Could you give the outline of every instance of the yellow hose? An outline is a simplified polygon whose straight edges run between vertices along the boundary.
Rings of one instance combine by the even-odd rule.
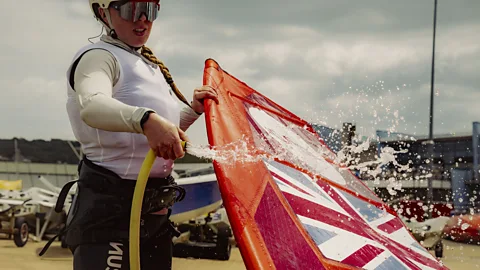
[[[139,173],[135,187],[134,192],[132,203],[130,220],[129,241],[129,247],[130,269],[133,270],[141,270],[140,261],[140,221],[142,205],[144,193],[150,172],[156,157],[152,149],[150,149],[145,158]],[[186,142],[182,141],[182,146],[185,150],[186,146]]]

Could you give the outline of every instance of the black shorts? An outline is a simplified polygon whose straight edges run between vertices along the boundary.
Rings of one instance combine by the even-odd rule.
[[[74,255],[74,270],[124,270],[130,268],[129,251],[129,235],[130,215],[135,181],[122,179],[110,171],[95,165],[87,160],[80,166],[77,192],[67,217],[67,225],[64,233],[65,243]],[[149,179],[145,192],[144,200],[142,204],[142,209],[140,229],[140,253],[141,269],[171,269],[173,244],[172,239],[174,235],[179,235],[169,219],[171,211],[170,209],[167,215],[160,215],[150,214],[164,208],[163,204],[159,206],[156,202],[168,200],[171,196],[166,199],[160,195],[172,193],[165,193],[166,188],[172,186],[172,177],[163,179]],[[64,188],[68,191],[69,185]]]
[[[74,251],[73,270],[125,270],[130,269],[129,252],[129,248],[128,241],[123,240],[102,244],[83,244],[78,246]],[[151,238],[140,246],[140,261],[142,270],[156,270],[171,269],[172,263],[172,243],[170,235],[164,234],[163,236]]]

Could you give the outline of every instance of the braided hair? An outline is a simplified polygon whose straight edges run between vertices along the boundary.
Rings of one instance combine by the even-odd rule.
[[[178,88],[175,83],[168,69],[165,64],[156,57],[153,53],[151,49],[144,45],[141,48],[141,55],[143,56],[153,63],[157,64],[161,71],[164,77],[177,97],[178,98],[189,107],[192,108],[190,104],[183,95]],[[98,12],[99,4],[93,4],[93,8],[95,15],[104,25],[104,27],[109,25],[103,19]],[[119,39],[114,29],[109,30],[109,35],[114,39]],[[105,9],[107,13],[106,14],[108,17],[108,9]]]
[[[157,58],[153,53],[151,49],[144,45],[143,45],[141,49],[141,55],[143,56],[152,62],[158,65],[163,75],[167,82],[170,86],[177,97],[178,98],[184,103],[188,106],[191,107],[191,106],[183,95],[177,87],[169,71],[169,70],[164,63]]]

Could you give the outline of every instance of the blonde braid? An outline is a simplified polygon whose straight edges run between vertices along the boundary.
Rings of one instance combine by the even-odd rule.
[[[158,59],[153,53],[150,48],[149,48],[144,45],[145,46],[142,46],[141,54],[152,62],[158,65],[163,75],[167,82],[171,87],[177,97],[178,98],[188,106],[191,107],[191,106],[183,95],[177,87],[168,69],[163,62]]]

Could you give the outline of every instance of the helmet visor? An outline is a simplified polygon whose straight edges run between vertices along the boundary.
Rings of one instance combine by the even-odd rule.
[[[134,22],[140,19],[140,18],[144,13],[147,20],[153,22],[157,18],[160,7],[159,1],[154,1],[150,0],[150,1],[135,0],[133,1],[121,1],[112,3],[111,7],[119,11],[119,14],[123,19]]]

